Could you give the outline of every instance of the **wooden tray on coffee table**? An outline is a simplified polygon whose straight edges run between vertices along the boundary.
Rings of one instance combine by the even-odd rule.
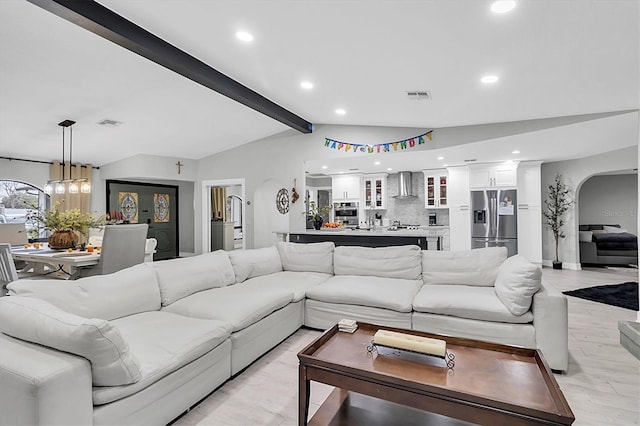
[[[465,421],[481,424],[531,425],[535,424],[568,425],[573,423],[574,416],[542,354],[536,350],[381,326],[359,323],[358,330],[352,334],[339,332],[337,326],[332,327],[299,353],[299,425],[307,424],[309,394],[309,384],[311,380],[328,384],[341,389]],[[447,351],[455,355],[455,369],[448,370],[443,359],[395,350],[373,353],[366,351],[378,329],[388,330],[445,340],[447,344]],[[326,424],[350,424],[339,416],[348,416],[350,411],[343,406],[349,403],[349,392],[335,393],[318,411],[316,417]],[[328,405],[334,406],[335,416],[328,414]]]

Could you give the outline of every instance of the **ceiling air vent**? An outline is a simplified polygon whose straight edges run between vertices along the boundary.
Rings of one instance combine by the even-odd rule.
[[[431,100],[431,93],[428,91],[406,91],[407,95],[409,99],[414,100]]]
[[[476,159],[464,159],[466,160],[462,160],[466,163],[472,162],[476,162],[478,160]]]
[[[117,127],[123,123],[115,120],[108,119],[104,119],[100,121],[97,124],[105,126]]]

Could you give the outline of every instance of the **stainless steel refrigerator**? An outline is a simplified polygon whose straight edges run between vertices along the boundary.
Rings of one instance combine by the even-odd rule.
[[[508,257],[517,254],[517,196],[515,188],[508,190],[493,190],[471,191],[472,225],[472,248],[504,246],[508,249]]]

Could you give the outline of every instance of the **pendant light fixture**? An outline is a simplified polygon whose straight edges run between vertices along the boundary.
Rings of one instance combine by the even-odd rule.
[[[45,193],[50,194],[54,192],[57,194],[65,194],[68,185],[68,190],[70,194],[85,193],[91,193],[91,188],[90,184],[86,178],[73,179],[72,173],[73,169],[72,157],[73,145],[73,133],[72,126],[77,122],[67,119],[57,124],[62,127],[62,162],[60,163],[61,171],[61,179],[49,181],[45,184],[44,189]],[[65,146],[65,128],[69,128],[69,175],[66,179]]]

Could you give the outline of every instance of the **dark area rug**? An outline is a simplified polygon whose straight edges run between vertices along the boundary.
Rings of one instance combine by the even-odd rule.
[[[639,311],[638,286],[638,282],[626,282],[621,284],[595,286],[586,288],[563,292],[564,294],[588,300],[607,304],[632,310]]]

